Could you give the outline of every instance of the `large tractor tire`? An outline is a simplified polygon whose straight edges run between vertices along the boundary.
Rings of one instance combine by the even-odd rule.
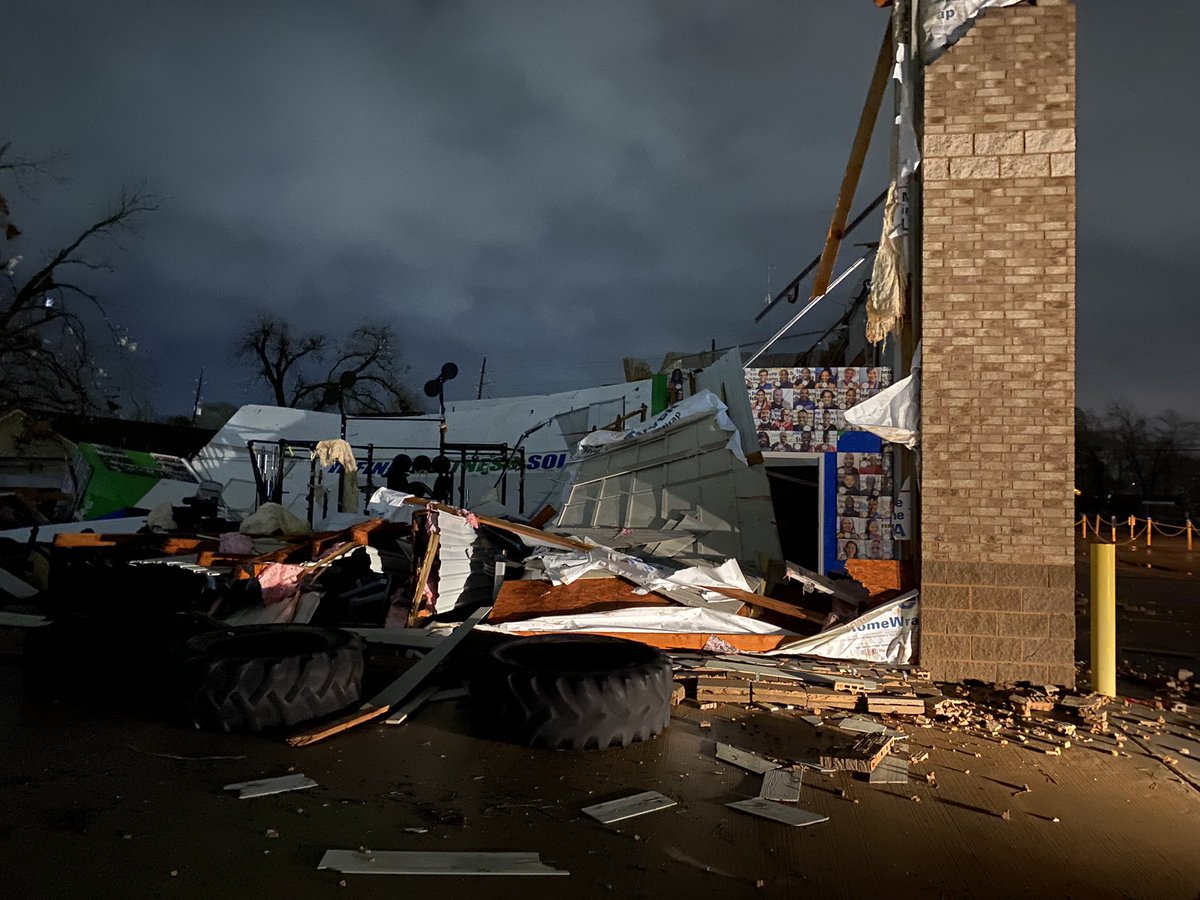
[[[471,678],[471,693],[482,729],[493,737],[533,747],[570,750],[601,749],[625,746],[654,737],[667,727],[670,717],[670,699],[673,685],[671,661],[661,651],[637,642],[603,636],[558,634],[515,639],[494,647]]]
[[[214,730],[255,732],[288,727],[342,711],[359,701],[364,664],[361,639],[346,630],[300,625],[268,625],[232,628],[196,636],[183,643],[177,654],[171,688],[197,727]]]

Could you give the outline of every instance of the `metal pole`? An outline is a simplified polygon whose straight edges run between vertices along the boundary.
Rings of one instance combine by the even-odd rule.
[[[1149,549],[1152,545],[1152,532],[1153,524],[1151,518],[1147,516],[1146,537],[1146,545]]]
[[[748,360],[742,365],[749,367],[784,335],[823,298],[861,265],[876,249],[871,248],[836,278],[825,292],[813,298],[779,330]]]
[[[1093,691],[1112,697],[1116,697],[1116,634],[1115,611],[1116,606],[1115,569],[1116,545],[1095,543],[1091,547],[1091,663]]]

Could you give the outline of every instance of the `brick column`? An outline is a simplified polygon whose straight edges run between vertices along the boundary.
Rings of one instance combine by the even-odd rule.
[[[922,283],[921,661],[937,678],[1074,684],[1074,572],[1073,505],[1075,242],[1075,7],[1060,0],[1044,1],[988,11],[961,41],[928,67],[925,74],[922,236]]]

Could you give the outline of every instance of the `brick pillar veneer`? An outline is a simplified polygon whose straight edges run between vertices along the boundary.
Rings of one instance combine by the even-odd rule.
[[[1075,284],[1075,7],[1060,0],[1041,0],[1036,6],[1020,5],[986,12],[965,37],[925,70],[921,330],[923,341],[921,513],[921,661],[937,678],[1074,684],[1074,634],[1073,497]]]

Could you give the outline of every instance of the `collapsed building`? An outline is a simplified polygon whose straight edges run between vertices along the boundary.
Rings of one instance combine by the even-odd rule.
[[[868,136],[886,82],[897,89],[890,188],[882,195],[882,239],[838,275],[835,270],[865,149],[857,140],[807,305],[757,351],[669,355],[658,374],[631,360],[626,383],[535,397],[446,402],[439,416],[358,417],[261,406],[244,407],[192,456],[135,458],[97,446],[76,448],[75,511],[89,520],[6,532],[11,542],[52,544],[50,572],[21,567],[10,595],[24,602],[45,593],[51,613],[79,612],[62,604],[78,585],[115,577],[138,603],[150,603],[156,578],[188,579],[180,609],[238,629],[294,624],[351,627],[369,641],[450,650],[445,623],[522,635],[570,632],[616,636],[675,651],[799,655],[840,661],[807,669],[809,689],[822,681],[858,688],[820,702],[855,710],[868,702],[863,684],[884,685],[894,708],[918,696],[912,682],[935,678],[1073,685],[1071,456],[1074,280],[1074,9],[1068,3],[1038,3],[903,3],[884,41],[864,116]],[[832,340],[805,354],[782,353],[775,342],[812,307],[873,256],[872,280]],[[350,725],[398,712],[421,684],[415,676],[349,715]],[[192,707],[210,725],[244,724],[242,713]],[[906,674],[866,680],[844,666],[891,665]],[[358,692],[346,690],[310,714],[352,707]],[[800,276],[770,304],[799,301]],[[1016,389],[1032,369],[1045,374],[1040,389]],[[291,726],[301,721],[290,714],[253,723]],[[755,663],[725,659],[725,673]]]

